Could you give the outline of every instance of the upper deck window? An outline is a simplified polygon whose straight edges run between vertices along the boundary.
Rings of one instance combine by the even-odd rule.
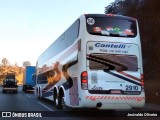
[[[88,34],[89,33],[93,35],[107,36],[118,37],[135,37],[137,35],[137,31],[136,22],[135,20],[127,19],[128,18],[112,17],[105,16],[103,17],[96,17],[86,16],[86,22]]]

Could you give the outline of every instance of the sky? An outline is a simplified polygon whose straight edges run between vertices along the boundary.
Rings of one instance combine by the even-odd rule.
[[[0,63],[3,58],[7,58],[8,61],[12,64],[18,63],[20,67],[24,61],[30,61],[32,65],[36,65],[37,58],[41,55],[43,51],[44,51],[71,25],[81,14],[94,13],[99,13],[103,14],[106,6],[115,0],[0,0]]]

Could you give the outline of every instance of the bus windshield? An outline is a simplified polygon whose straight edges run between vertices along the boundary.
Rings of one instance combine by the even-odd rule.
[[[136,22],[135,20],[127,19],[112,17],[91,17],[87,16],[86,18],[87,30],[89,34],[96,35],[104,36],[121,37],[135,37],[137,35],[137,31]]]

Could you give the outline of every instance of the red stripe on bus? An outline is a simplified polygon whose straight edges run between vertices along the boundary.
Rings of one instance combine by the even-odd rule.
[[[139,102],[145,99],[145,97],[130,97],[124,96],[126,97],[122,96],[85,96],[85,99],[89,99],[93,101],[98,100],[121,100],[134,101],[132,100]]]
[[[119,73],[131,78],[138,81],[142,81],[140,79],[133,76],[122,71],[116,71]]]
[[[145,99],[145,97],[129,97],[125,96],[127,97],[121,96],[85,96],[86,99],[90,99],[91,101],[100,100],[124,100],[131,101],[135,101],[139,102]]]

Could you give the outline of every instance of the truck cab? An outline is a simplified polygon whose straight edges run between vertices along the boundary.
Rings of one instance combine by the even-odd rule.
[[[3,86],[2,91],[3,93],[10,92],[17,93],[18,90],[17,89],[18,85],[17,87],[17,81],[15,77],[15,73],[7,73],[7,76],[6,77],[3,81],[2,88]]]

